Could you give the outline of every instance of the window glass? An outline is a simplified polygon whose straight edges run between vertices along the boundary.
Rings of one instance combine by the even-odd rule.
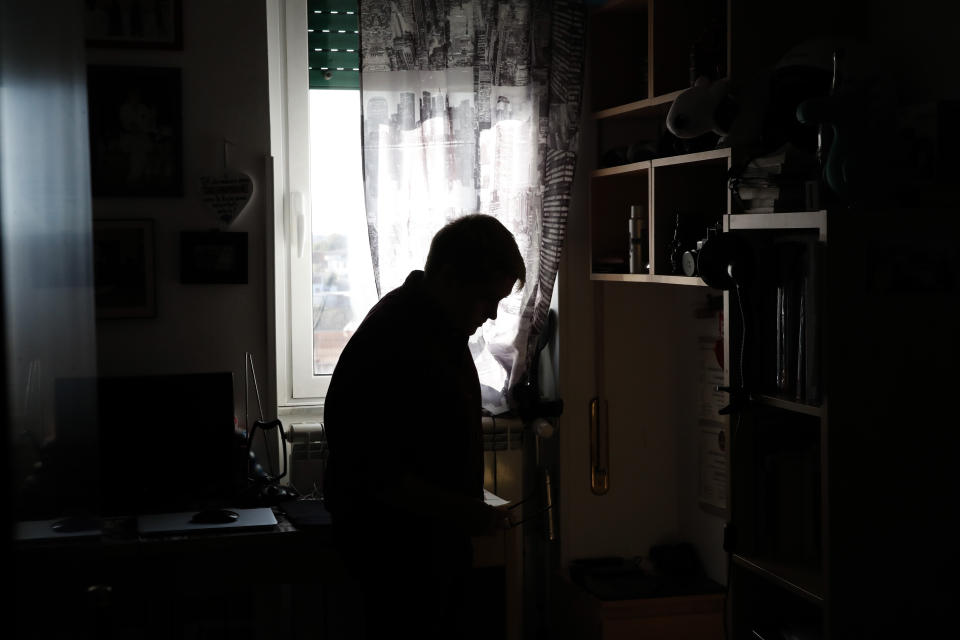
[[[343,347],[376,299],[364,204],[361,151],[360,94],[359,90],[310,90],[309,94],[310,180],[312,247],[311,255],[313,375],[330,375]]]

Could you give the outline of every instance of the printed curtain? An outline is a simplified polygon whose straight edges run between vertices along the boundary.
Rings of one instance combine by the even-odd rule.
[[[432,235],[447,222],[475,211],[495,216],[514,234],[527,263],[527,285],[501,303],[496,322],[489,321],[469,340],[482,386],[484,409],[496,415],[509,409],[509,390],[523,380],[531,363],[538,334],[545,326],[563,242],[577,150],[585,38],[585,11],[582,1],[518,0],[360,0],[361,77],[366,210],[374,271],[379,296],[397,287],[411,270],[422,268]]]

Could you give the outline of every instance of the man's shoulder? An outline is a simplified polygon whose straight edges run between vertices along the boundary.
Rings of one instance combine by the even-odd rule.
[[[418,292],[414,287],[409,286],[410,277],[405,284],[387,293],[372,307],[351,337],[340,359],[351,357],[355,354],[366,354],[371,350],[381,351],[399,349],[420,325],[419,316],[422,312]]]
[[[358,334],[365,324],[367,328],[379,328],[386,323],[388,329],[397,325],[415,322],[418,314],[422,312],[423,298],[421,287],[413,278],[417,272],[413,272],[407,279],[404,284],[385,294],[371,309],[358,329]]]

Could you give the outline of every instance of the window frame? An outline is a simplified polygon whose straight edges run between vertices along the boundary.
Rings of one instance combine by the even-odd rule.
[[[313,375],[312,296],[312,251],[309,247],[312,236],[310,203],[308,67],[307,0],[268,0],[266,7],[267,14],[271,152],[273,159],[273,273],[273,334],[270,341],[275,350],[274,354],[278,408],[322,408],[330,377]]]

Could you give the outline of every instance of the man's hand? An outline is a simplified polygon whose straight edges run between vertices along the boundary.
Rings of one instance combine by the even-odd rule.
[[[409,474],[405,474],[396,482],[384,487],[380,487],[377,497],[388,505],[423,516],[437,523],[447,523],[473,536],[489,536],[510,528],[514,523],[514,513],[504,505],[495,507],[487,504],[481,499],[471,498],[437,487]]]

